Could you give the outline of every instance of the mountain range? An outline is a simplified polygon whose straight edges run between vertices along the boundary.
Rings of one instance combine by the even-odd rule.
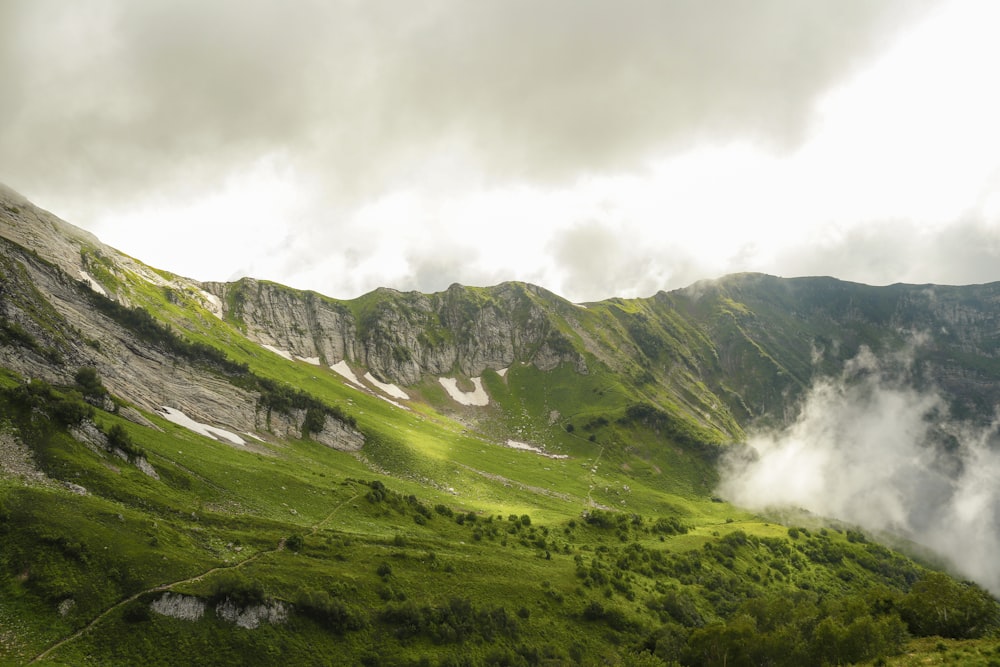
[[[867,535],[858,526],[799,510],[743,510],[719,497],[720,463],[748,453],[748,438],[795,424],[817,383],[832,379],[857,387],[873,374],[940,396],[925,419],[988,430],[1000,399],[1000,284],[865,286],[826,277],[785,279],[761,274],[734,275],[647,297],[574,304],[538,286],[512,281],[491,287],[452,286],[433,295],[381,288],[348,301],[248,277],[230,283],[200,282],[145,265],[0,186],[0,663],[135,664],[624,664],[840,664],[921,651],[918,637],[939,636],[970,642],[954,649],[986,653],[982,637],[997,628],[997,603],[981,587],[939,573],[962,570],[911,534]],[[935,424],[929,442],[947,479],[960,479],[963,460],[955,429]]]

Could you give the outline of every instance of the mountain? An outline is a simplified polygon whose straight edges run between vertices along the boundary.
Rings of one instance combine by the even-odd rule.
[[[815,381],[836,375],[862,354],[880,357],[884,371],[939,390],[952,419],[988,424],[1000,399],[998,284],[962,287],[897,285],[876,288],[825,278],[782,279],[758,274],[736,275],[641,299],[574,304],[540,287],[514,282],[484,288],[455,285],[435,295],[380,289],[353,300],[340,300],[248,277],[232,283],[203,283],[154,269],[0,187],[0,651],[0,663],[97,661],[105,664],[276,663],[359,664],[820,664],[870,659],[900,651],[908,634],[978,637],[997,625],[997,605],[985,591],[934,572],[942,565],[910,544],[921,565],[846,526],[807,516],[758,516],[714,498],[718,460],[756,430],[790,423]],[[949,599],[950,625],[926,610],[946,592]]]

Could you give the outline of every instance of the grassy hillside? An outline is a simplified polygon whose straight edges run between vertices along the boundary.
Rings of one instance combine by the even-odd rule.
[[[289,360],[249,340],[236,308],[219,318],[197,285],[166,274],[130,270],[107,255],[84,251],[85,266],[118,301],[103,297],[39,257],[15,248],[3,255],[0,345],[7,359],[22,355],[49,380],[0,369],[0,664],[441,664],[804,665],[869,661],[964,656],[988,662],[999,610],[991,596],[874,542],[855,529],[808,517],[755,516],[714,498],[717,458],[755,422],[776,418],[815,377],[864,345],[890,351],[906,344],[902,326],[949,323],[971,306],[950,294],[945,314],[916,307],[914,290],[855,290],[835,281],[782,283],[760,276],[739,277],[693,291],[575,306],[543,290],[519,284],[417,295],[382,290],[348,303],[282,289],[357,317],[361,331],[419,318],[431,348],[470,337],[462,324],[476,313],[507,306],[539,335],[508,368],[482,371],[489,405],[469,408],[452,400],[432,374],[405,389],[410,399],[394,400],[348,382],[326,366]],[[192,379],[253,396],[251,410],[301,422],[288,432],[241,432],[242,446],[200,435],[132,402],[126,391],[109,397],[96,366],[127,374],[97,335]],[[994,373],[985,318],[965,334],[947,333],[923,353],[931,370],[957,364],[987,377]],[[336,423],[358,429],[365,442],[359,452],[339,451],[312,438]],[[543,371],[530,356],[543,347],[563,362]],[[956,384],[954,403],[976,409]],[[51,281],[47,292],[31,282],[31,275]],[[233,303],[253,296],[236,288]],[[453,372],[467,391],[471,379]]]
[[[0,481],[2,589],[3,663],[189,664],[207,659],[214,664],[655,664],[679,659],[686,665],[768,659],[779,665],[861,660],[899,652],[909,633],[942,631],[915,621],[926,617],[920,585],[948,589],[965,621],[945,630],[953,635],[980,634],[995,622],[995,604],[975,588],[931,575],[919,565],[844,528],[814,525],[791,530],[708,498],[712,471],[703,454],[666,441],[641,422],[617,420],[593,427],[595,442],[555,425],[546,446],[570,458],[554,459],[497,445],[443,417],[401,409],[359,391],[350,401],[370,441],[356,457],[304,440],[239,448],[199,436],[147,413],[156,429],[144,428],[82,402],[80,386],[54,387],[6,375],[2,395],[5,439],[25,444],[44,476]],[[65,429],[90,421],[128,445],[122,454],[77,441]],[[203,611],[194,621],[160,613],[172,599]],[[138,469],[138,456],[150,463],[159,480]],[[292,377],[309,366],[286,364],[283,370]],[[537,402],[525,391],[521,402],[529,412]],[[509,377],[514,395],[527,377]]]

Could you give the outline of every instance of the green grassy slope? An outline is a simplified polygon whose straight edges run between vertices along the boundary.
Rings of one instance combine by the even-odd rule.
[[[367,440],[360,453],[340,452],[307,439],[257,441],[243,448],[202,437],[146,412],[151,428],[83,402],[84,385],[51,386],[9,373],[0,374],[0,439],[7,464],[0,475],[0,664],[520,664],[841,664],[901,654],[911,634],[980,638],[997,626],[997,604],[977,588],[945,578],[849,529],[804,518],[792,529],[713,499],[716,455],[753,420],[771,413],[784,395],[807,386],[815,370],[812,348],[833,322],[859,314],[841,336],[844,355],[854,346],[896,344],[903,336],[881,333],[901,301],[875,293],[828,302],[832,282],[778,297],[757,278],[733,280],[694,299],[687,293],[575,306],[541,290],[512,285],[527,318],[530,304],[545,310],[548,340],[563,341],[587,361],[587,374],[566,362],[547,372],[523,361],[482,377],[492,402],[485,408],[460,407],[431,376],[407,390],[414,399],[398,406],[350,385],[327,368],[286,360],[246,339],[237,316],[222,320],[206,310],[197,289],[159,286],[91,257],[91,273],[152,315],[131,317],[86,292],[87,298],[139,338],[168,350],[178,365],[201,364],[221,380],[297,392],[356,424]],[[463,288],[440,294],[456,322],[428,321],[428,337],[453,336],[463,310],[481,308],[496,297],[489,289]],[[341,305],[370,327],[376,312],[422,297],[384,290]],[[30,293],[34,323],[72,339],[74,330],[40,294]],[[87,444],[70,432],[91,423],[119,445]],[[44,357],[10,324],[3,346]],[[179,599],[195,620],[156,612]],[[508,439],[532,445],[538,452],[504,446]],[[956,348],[938,347],[951,360]]]
[[[79,664],[95,657],[104,664],[186,664],[209,655],[214,664],[288,661],[327,664],[439,664],[514,664],[627,662],[642,652],[692,664],[713,664],[715,652],[745,631],[748,614],[774,645],[739,644],[767,653],[793,635],[799,660],[813,660],[819,639],[803,618],[783,619],[778,608],[793,604],[830,631],[825,649],[866,658],[900,649],[914,584],[925,574],[919,565],[842,529],[789,530],[705,497],[702,491],[679,484],[661,466],[684,464],[669,457],[607,458],[585,447],[562,461],[502,448],[430,421],[417,419],[406,436],[371,431],[379,465],[391,466],[399,459],[423,460],[405,475],[380,475],[350,455],[302,440],[245,452],[150,417],[164,432],[150,431],[97,410],[94,420],[106,429],[121,423],[161,477],[153,480],[119,457],[71,440],[47,418],[33,437],[36,461],[51,479],[74,480],[89,491],[83,497],[57,485],[25,485],[8,479],[1,485],[5,629],[3,659],[8,665],[31,661]],[[288,612],[283,622],[245,630],[209,611],[199,620],[174,619],[149,610],[168,591],[212,603],[227,597],[244,605],[281,602]],[[2,395],[7,433],[25,434],[68,393],[59,390],[27,411],[15,387]],[[868,640],[861,648],[852,644],[851,628],[864,620]],[[695,467],[676,476],[688,482],[700,463],[687,461]],[[430,475],[454,485],[439,490]]]

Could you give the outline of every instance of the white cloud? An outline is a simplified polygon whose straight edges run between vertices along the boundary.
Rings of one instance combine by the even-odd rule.
[[[944,403],[933,390],[915,388],[866,352],[848,365],[842,377],[819,380],[807,395],[797,420],[782,431],[754,434],[747,443],[753,456],[733,454],[723,463],[719,493],[739,505],[762,510],[802,508],[824,517],[845,520],[869,530],[898,534],[932,549],[962,575],[1000,593],[1000,579],[995,566],[995,555],[1000,547],[1000,491],[993,482],[1000,471],[1000,453],[990,445],[1000,431],[1000,423],[984,429],[948,422]]]
[[[0,176],[47,208],[156,266],[204,279],[227,279],[246,273],[347,298],[381,285],[434,291],[454,282],[483,285],[511,278],[537,282],[574,300],[641,295],[734,271],[755,270],[786,275],[825,273],[863,282],[981,282],[998,278],[994,263],[1000,218],[1000,95],[991,81],[1000,46],[990,33],[1000,9],[990,2],[816,4],[774,0],[717,11],[694,5],[630,2],[623,5],[486,3],[408,10],[380,2],[291,8],[258,0],[250,12],[235,4],[161,3],[140,6],[105,0],[91,12],[43,2],[10,5],[0,60],[12,94],[0,102],[0,149],[7,157]]]

